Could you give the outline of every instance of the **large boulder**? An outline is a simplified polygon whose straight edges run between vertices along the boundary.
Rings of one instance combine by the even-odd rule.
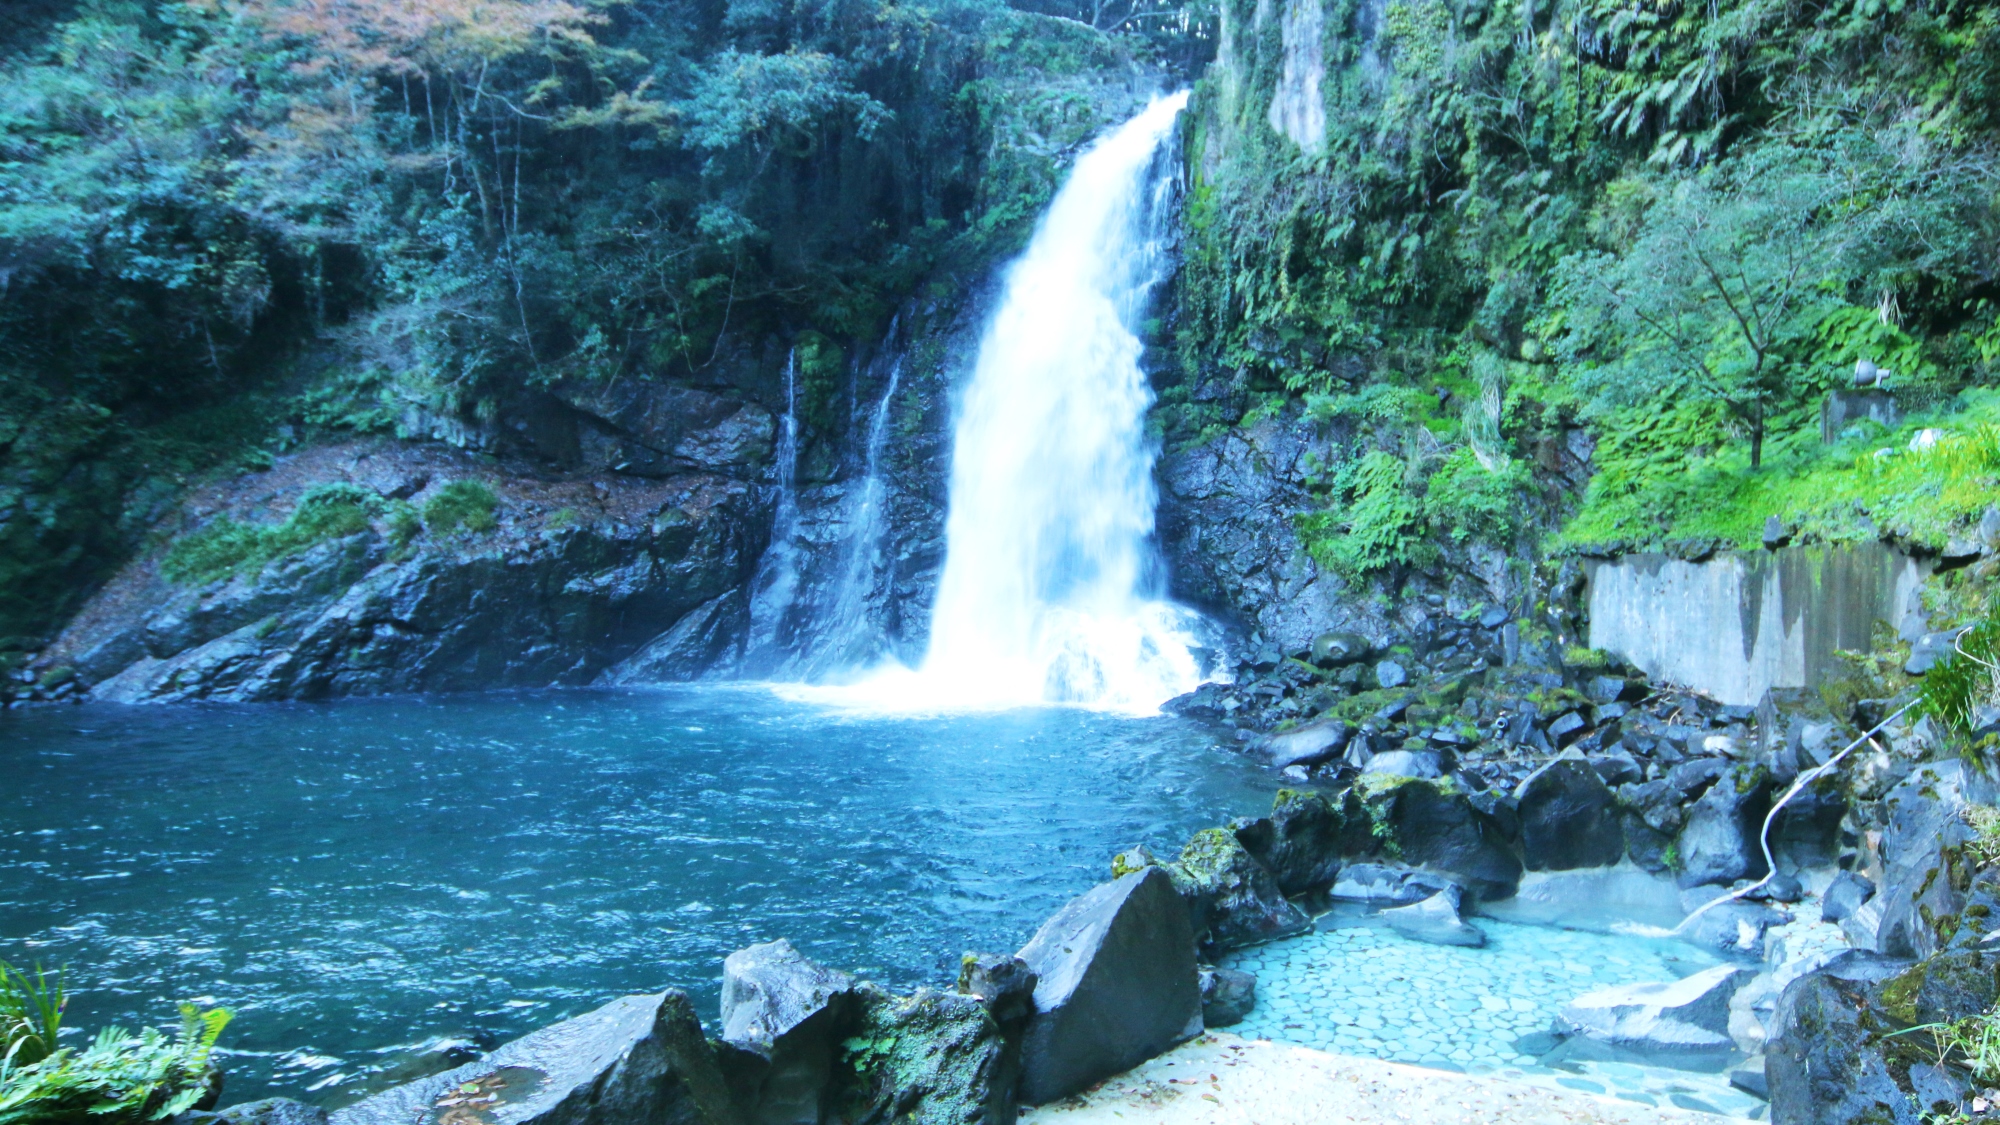
[[[721,1006],[722,1041],[738,1050],[730,1078],[751,1119],[759,1125],[816,1125],[822,1119],[836,1052],[852,1026],[860,1002],[853,977],[819,966],[782,939],[736,951],[725,959]]]
[[[1383,777],[1366,787],[1364,800],[1387,857],[1432,871],[1463,887],[1481,901],[1510,897],[1518,887],[1524,867],[1502,820],[1493,813],[1483,810],[1457,782]]]
[[[1556,1020],[1557,1030],[1565,1035],[1579,1035],[1620,1048],[1644,1052],[1725,1054],[1735,1047],[1729,1031],[1730,1000],[1755,974],[1740,966],[1724,964],[1672,983],[1646,983],[1611,987],[1583,995],[1563,1006]]]
[[[1191,904],[1191,919],[1199,919],[1195,929],[1205,948],[1218,952],[1302,933],[1311,928],[1311,919],[1285,897],[1275,876],[1248,852],[1233,833],[1224,829],[1210,829],[1194,834],[1169,872],[1182,896]]]
[[[1413,904],[1389,908],[1380,912],[1380,918],[1394,931],[1409,939],[1431,944],[1482,948],[1486,942],[1486,933],[1462,920],[1463,890],[1452,884]]]
[[[1767,870],[1760,841],[1761,829],[1771,804],[1769,772],[1760,766],[1740,764],[1727,767],[1689,808],[1677,842],[1679,863],[1678,880],[1683,887],[1730,883],[1739,879],[1761,877]]]
[[[740,1120],[714,1056],[685,993],[671,992],[625,997],[586,1014],[541,1029],[506,1044],[473,1063],[381,1093],[330,1115],[331,1125],[410,1125],[417,1120],[451,1125],[730,1125]]]
[[[910,997],[897,997],[863,985],[861,1011],[851,1036],[843,1042],[844,1073],[836,1097],[839,1121],[851,1125],[1007,1125],[1014,1120],[1013,1088],[1017,1058],[980,997],[922,989]]]
[[[1917,1125],[1939,1108],[1949,1108],[1956,1095],[1926,1057],[1922,1037],[1897,1034],[1910,1026],[1889,1016],[1882,1001],[1898,965],[1867,954],[1848,953],[1815,972],[1799,976],[1783,990],[1773,1012],[1765,1052],[1772,1125]]]
[[[1940,928],[1961,915],[1973,873],[1963,849],[1977,835],[1963,819],[1969,805],[1989,805],[2000,799],[2000,784],[1960,761],[1926,763],[1897,785],[1881,800],[1885,822],[1879,846],[1883,864],[1883,877],[1877,898],[1867,905],[1880,911],[1873,933],[1875,950],[1890,955],[1922,959],[1937,951],[1950,936]]]
[[[1554,871],[1615,865],[1625,854],[1625,840],[1617,798],[1583,756],[1566,752],[1565,756],[1551,762],[1525,779],[1515,791],[1525,865],[1529,870]]]
[[[1367,811],[1351,789],[1335,798],[1314,790],[1280,789],[1269,817],[1240,820],[1233,824],[1236,837],[1248,853],[1272,873],[1282,894],[1289,896],[1324,890],[1336,880],[1346,857],[1365,855],[1376,846]]]
[[[1201,1030],[1201,1004],[1192,930],[1179,895],[1165,871],[1150,865],[1095,888],[1069,903],[1046,921],[1018,955],[1036,975],[1035,1009],[1023,1034],[1019,1099],[1032,1105],[1053,1101],[1146,1060]]]

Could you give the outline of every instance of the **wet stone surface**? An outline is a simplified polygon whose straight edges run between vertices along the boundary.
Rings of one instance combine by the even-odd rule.
[[[1675,980],[1718,963],[1715,957],[1687,944],[1670,940],[1534,926],[1480,918],[1476,922],[1489,936],[1485,948],[1438,946],[1405,939],[1363,909],[1344,906],[1320,917],[1313,933],[1237,952],[1223,959],[1222,966],[1257,975],[1257,1009],[1229,1031],[1249,1039],[1270,1039],[1329,1051],[1477,1074],[1489,1074],[1652,1105],[1759,1118],[1768,1116],[1763,1101],[1730,1086],[1726,1074],[1679,1070],[1649,1062],[1583,1059],[1576,1043],[1560,1044],[1548,1033],[1558,1008],[1580,994],[1613,985]]]

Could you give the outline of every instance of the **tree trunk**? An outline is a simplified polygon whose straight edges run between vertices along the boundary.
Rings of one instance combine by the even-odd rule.
[[[1754,401],[1751,424],[1751,467],[1754,472],[1761,468],[1761,457],[1764,438],[1764,411],[1761,393]]]

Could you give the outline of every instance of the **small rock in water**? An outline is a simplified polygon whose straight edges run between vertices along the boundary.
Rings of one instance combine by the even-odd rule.
[[[1442,878],[1428,873],[1370,863],[1348,864],[1341,869],[1330,891],[1333,897],[1349,901],[1411,904],[1433,895],[1451,884]]]
[[[1226,1027],[1241,1022],[1255,1007],[1256,976],[1248,972],[1226,969],[1203,969],[1199,975],[1204,1025],[1210,1028]]]
[[[1376,677],[1378,685],[1386,690],[1404,686],[1408,681],[1408,673],[1401,663],[1391,660],[1385,660],[1376,665]]]
[[[1852,915],[1875,895],[1875,885],[1866,878],[1851,871],[1842,871],[1833,878],[1822,896],[1822,918],[1829,922],[1839,922]]]
[[[1487,940],[1483,931],[1463,921],[1460,914],[1463,897],[1463,890],[1455,885],[1450,885],[1415,904],[1383,910],[1378,916],[1396,932],[1410,939],[1431,944],[1470,947],[1483,947]]]
[[[1636,1050],[1670,1052],[1727,1052],[1735,1047],[1729,1032],[1730,1001],[1737,990],[1749,982],[1754,974],[1739,965],[1722,965],[1674,982],[1619,986],[1588,993],[1565,1005],[1556,1020],[1557,1030],[1563,1034],[1580,1035],[1615,1046]]]

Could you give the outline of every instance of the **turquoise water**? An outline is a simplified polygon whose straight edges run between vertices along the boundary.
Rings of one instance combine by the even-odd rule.
[[[281,1093],[336,1105],[437,1063],[447,1052],[485,1047],[624,993],[677,985],[714,1011],[722,956],[743,944],[785,936],[818,960],[900,986],[951,980],[963,950],[1014,950],[1060,902],[1107,876],[1109,856],[1137,841],[1175,849],[1193,830],[1268,807],[1269,780],[1245,759],[1219,750],[1204,730],[1171,718],[1131,719],[1057,708],[927,719],[858,717],[740,687],[693,687],[634,693],[545,693],[304,705],[56,708],[0,713],[0,959],[69,966],[72,1027],[171,1022],[177,998],[224,1004],[239,1013],[226,1034],[227,1101]]]
[[[1514,923],[1483,917],[1471,919],[1489,938],[1481,949],[1433,945],[1404,938],[1361,907],[1343,906],[1321,917],[1312,933],[1238,952],[1225,959],[1225,966],[1251,971],[1258,976],[1257,1008],[1231,1033],[1459,1072],[1488,1074],[1627,1100],[1639,1105],[1679,1107],[1740,1117],[1762,1116],[1762,1101],[1731,1087],[1723,1072],[1675,1070],[1668,1059],[1604,1061],[1561,1049],[1549,1032],[1560,1007],[1582,994],[1617,985],[1676,980],[1715,965],[1718,959],[1693,945],[1671,939]]]

